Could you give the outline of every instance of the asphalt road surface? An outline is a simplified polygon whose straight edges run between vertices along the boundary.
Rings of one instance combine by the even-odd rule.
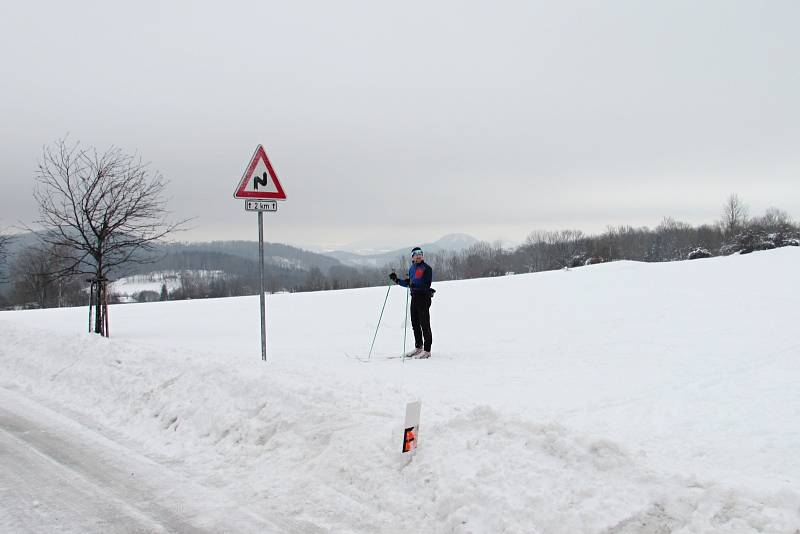
[[[171,469],[63,415],[34,402],[13,391],[0,387],[0,533],[115,533],[276,532],[320,532],[313,525],[298,524],[275,517],[263,517],[238,505],[219,490],[202,485]]]

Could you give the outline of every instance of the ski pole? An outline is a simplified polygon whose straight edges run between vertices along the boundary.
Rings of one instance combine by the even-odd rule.
[[[368,359],[370,359],[378,332],[384,311],[391,287],[392,284],[390,280],[387,290],[383,305],[381,311],[379,319],[369,352]]]
[[[405,320],[404,333],[403,348],[403,352],[400,359],[404,362],[405,361],[407,333],[408,320],[409,308],[408,303],[410,291],[410,282],[409,287],[407,291],[406,300],[406,309]]]

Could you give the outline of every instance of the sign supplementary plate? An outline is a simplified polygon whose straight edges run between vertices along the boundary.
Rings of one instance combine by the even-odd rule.
[[[274,200],[259,200],[261,199],[251,200],[249,199],[245,201],[245,211],[262,211],[277,212],[277,202]]]

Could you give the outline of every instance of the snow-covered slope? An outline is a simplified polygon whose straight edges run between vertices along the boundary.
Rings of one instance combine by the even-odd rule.
[[[268,296],[269,362],[260,361],[257,297],[112,306],[110,340],[86,335],[86,309],[0,312],[0,383],[67,413],[79,414],[138,443],[145,454],[179,463],[188,476],[223,489],[242,506],[334,532],[737,532],[795,532],[800,526],[800,348],[797,332],[799,248],[789,248],[741,256],[662,264],[620,262],[564,271],[436,284],[432,315],[435,338],[431,360],[379,359],[403,349],[405,292],[392,287],[371,363],[359,363],[343,353],[366,355],[387,288]],[[406,401],[422,400],[420,445],[412,459],[400,454],[400,431]]]
[[[181,287],[180,278],[180,272],[172,271],[163,271],[161,272],[155,272],[144,275],[136,275],[120,278],[109,284],[109,292],[130,297],[134,296],[143,291],[150,291],[159,293],[164,285],[169,292],[173,291]],[[192,274],[203,275],[205,271],[193,271]]]
[[[160,271],[120,278],[109,284],[109,292],[126,297],[135,297],[139,292],[146,291],[160,293],[164,285],[170,293],[182,287],[181,277],[185,274],[190,276],[194,279],[206,282],[224,278],[226,274],[220,270],[185,270],[183,271]]]

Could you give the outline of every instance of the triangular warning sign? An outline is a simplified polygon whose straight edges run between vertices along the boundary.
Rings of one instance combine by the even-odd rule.
[[[282,187],[262,145],[258,146],[233,196],[239,199],[263,199],[286,200],[286,196]]]

